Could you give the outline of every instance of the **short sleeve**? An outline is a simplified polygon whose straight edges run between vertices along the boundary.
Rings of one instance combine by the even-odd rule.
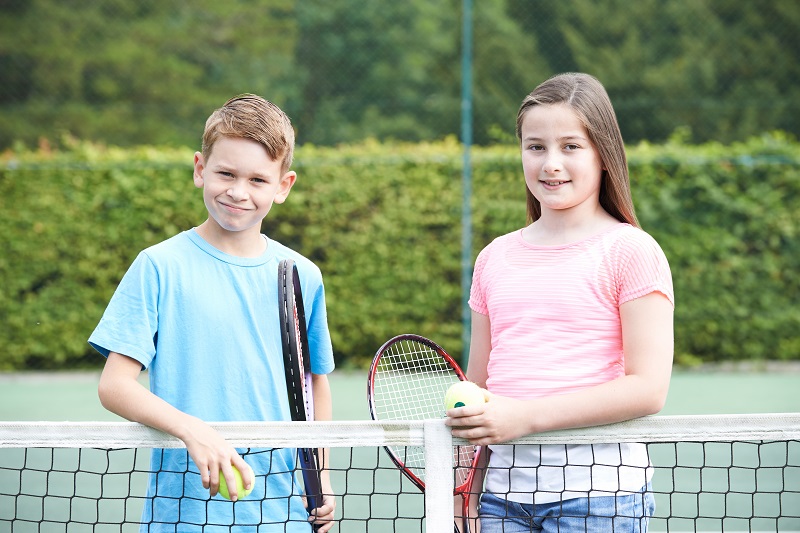
[[[668,261],[663,251],[656,241],[648,234],[640,230],[635,233],[633,238],[628,241],[627,259],[622,268],[619,289],[619,305],[654,292],[659,292],[665,295],[674,306],[674,293],[671,273]]]
[[[473,276],[471,285],[470,296],[468,303],[472,310],[481,314],[488,315],[488,306],[486,301],[484,272],[491,252],[491,244],[480,252],[476,260],[473,272]]]
[[[106,357],[113,351],[137,359],[146,369],[155,356],[158,321],[157,303],[158,299],[158,272],[146,252],[141,252],[124,276],[111,299],[99,323],[88,340],[89,344]]]
[[[320,282],[313,294],[311,309],[308,319],[308,326],[307,331],[312,371],[316,374],[327,374],[334,370],[334,362],[331,338],[327,320],[326,304],[324,287],[320,277]]]

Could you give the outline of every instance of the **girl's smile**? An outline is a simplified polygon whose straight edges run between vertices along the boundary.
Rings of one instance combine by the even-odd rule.
[[[589,139],[588,132],[573,110],[565,104],[538,105],[527,111],[521,126],[521,145],[523,169],[528,188],[541,204],[544,216],[580,209],[584,206],[594,211],[598,203],[603,170],[601,159],[596,149]]]

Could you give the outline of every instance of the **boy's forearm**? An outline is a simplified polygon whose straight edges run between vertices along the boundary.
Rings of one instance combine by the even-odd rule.
[[[151,392],[137,380],[140,369],[139,363],[125,356],[112,353],[109,357],[100,379],[98,393],[102,405],[108,410],[128,420],[146,425],[167,433],[185,441],[188,423],[192,417],[182,412]]]
[[[312,383],[314,398],[315,420],[322,421],[332,420],[332,396],[328,379],[326,375],[312,375]],[[330,462],[330,456],[329,449],[319,448],[322,469],[321,478],[323,485],[323,492],[327,494],[332,494],[332,489],[329,472]]]
[[[312,374],[312,383],[314,403],[314,420],[332,420],[332,396],[327,375],[320,375]]]

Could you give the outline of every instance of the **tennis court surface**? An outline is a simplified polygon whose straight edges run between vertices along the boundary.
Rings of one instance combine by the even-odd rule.
[[[646,441],[655,471],[652,486],[658,508],[650,531],[800,531],[800,414],[784,413],[766,415],[754,414],[674,415],[650,417],[613,426],[532,436],[516,442],[520,444],[556,444]],[[325,423],[258,423],[220,428],[246,456],[272,449],[314,445],[331,446],[332,480],[338,497],[336,532],[387,532],[452,531],[452,495],[452,462],[454,442],[439,422],[378,423],[366,420],[366,393],[362,375],[333,382],[335,396],[341,403],[335,416],[352,421]],[[0,532],[138,531],[149,469],[150,448],[179,447],[181,442],[153,430],[109,417],[100,422],[26,421],[21,403],[17,403],[20,421],[0,422]],[[426,458],[426,478],[433,480],[424,495],[401,475],[381,448],[388,445],[420,449]],[[259,505],[259,487],[269,483],[269,474],[258,471],[255,493],[233,506]],[[291,531],[300,524],[274,523],[265,518],[259,531]],[[678,377],[677,386],[689,390],[695,385]],[[214,505],[218,498],[201,501],[201,505]],[[339,386],[348,391],[337,395]],[[4,395],[14,388],[3,387]],[[59,396],[48,395],[52,403]],[[220,532],[229,529],[220,523]]]

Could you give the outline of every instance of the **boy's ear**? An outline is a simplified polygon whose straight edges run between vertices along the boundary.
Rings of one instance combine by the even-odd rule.
[[[289,171],[283,175],[280,181],[278,190],[275,196],[274,201],[279,204],[284,202],[288,196],[290,191],[292,187],[296,181],[297,177],[296,172],[292,171]]]
[[[193,179],[194,183],[197,188],[203,188],[203,180],[202,173],[204,169],[205,165],[203,156],[201,152],[195,152],[194,157],[194,164]]]

